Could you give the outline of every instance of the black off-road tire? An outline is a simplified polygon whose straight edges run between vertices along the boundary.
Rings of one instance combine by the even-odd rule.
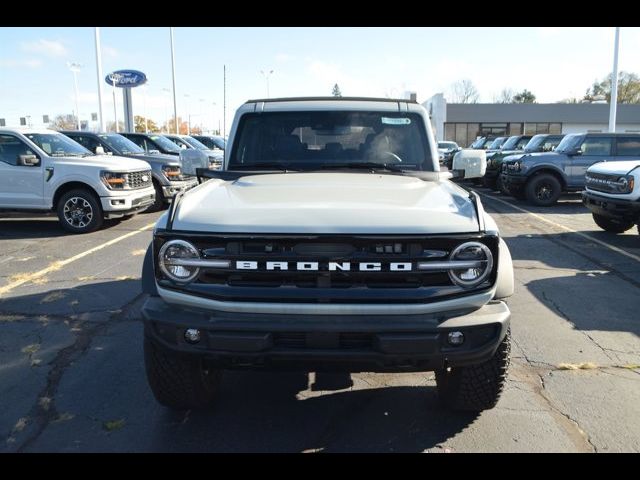
[[[217,393],[222,371],[218,369],[209,368],[201,359],[177,355],[160,348],[146,336],[144,342],[144,350],[145,368],[148,382],[154,395],[158,402],[167,407],[176,410],[202,409],[210,406]]]
[[[60,225],[67,231],[72,233],[79,234],[88,233],[97,230],[103,225],[104,219],[103,211],[99,200],[94,193],[87,189],[74,189],[62,195],[58,201],[56,206],[56,210]],[[91,219],[89,217],[67,220],[72,216],[68,208],[74,208],[74,204],[85,211],[88,216],[90,211]]]
[[[510,331],[509,329],[492,358],[485,362],[480,364],[435,371],[439,398],[442,405],[453,410],[480,411],[493,408],[497,403],[505,386],[510,358]]]
[[[562,192],[562,186],[559,180],[552,174],[546,173],[542,173],[529,179],[525,187],[525,192],[527,201],[536,206],[551,206],[555,204],[559,198]]]
[[[626,221],[609,217],[603,216],[598,214],[592,213],[593,220],[600,228],[608,232],[618,234],[623,233],[631,229],[634,225],[634,221]]]

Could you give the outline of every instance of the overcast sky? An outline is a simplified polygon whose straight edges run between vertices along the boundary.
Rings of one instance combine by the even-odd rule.
[[[481,102],[491,102],[505,86],[517,91],[525,88],[533,92],[539,103],[554,102],[572,96],[581,97],[594,80],[601,78],[612,70],[614,28],[597,27],[387,28],[344,27],[328,28],[256,28],[197,28],[174,28],[177,86],[178,115],[185,117],[191,112],[193,124],[217,125],[222,117],[223,93],[223,65],[227,65],[227,130],[237,107],[248,99],[267,97],[266,79],[260,71],[274,71],[269,77],[270,97],[330,95],[334,83],[338,84],[344,96],[401,96],[405,90],[416,91],[420,102],[439,92],[447,93],[453,81],[470,78],[479,90]],[[17,124],[18,117],[29,115],[36,126],[44,114],[70,113],[74,108],[73,76],[66,64],[69,60],[84,65],[78,76],[81,119],[87,119],[91,112],[97,112],[97,84],[93,27],[47,28],[4,28],[0,28],[0,118],[6,118],[8,125]],[[105,74],[117,69],[136,69],[145,72],[149,79],[146,102],[148,115],[161,124],[172,112],[171,96],[162,90],[171,88],[170,28],[101,28],[103,68]],[[621,32],[619,69],[640,73],[640,27],[622,27]],[[112,89],[104,83],[103,105],[105,121],[113,121]],[[135,114],[144,114],[144,88],[136,88],[133,97]],[[121,93],[116,91],[120,120],[122,116]]]

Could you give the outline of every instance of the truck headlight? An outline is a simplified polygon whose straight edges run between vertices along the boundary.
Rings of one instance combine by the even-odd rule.
[[[196,247],[190,243],[183,240],[172,240],[165,243],[161,248],[159,254],[158,263],[161,271],[170,279],[176,282],[183,283],[187,283],[195,279],[200,272],[200,268],[189,265],[189,260],[200,260],[200,254]]]
[[[633,191],[634,185],[634,177],[630,175],[625,176],[618,177],[617,183],[617,187],[620,193],[629,193]]]
[[[455,248],[450,255],[450,260],[455,261],[477,261],[479,266],[457,270],[449,270],[449,276],[453,283],[464,288],[471,288],[480,284],[488,277],[492,270],[493,266],[493,257],[489,248],[485,245],[479,242],[466,242]]]
[[[169,181],[180,181],[184,179],[181,172],[180,166],[172,165],[163,165],[162,168],[163,173]]]
[[[113,190],[121,190],[125,189],[127,180],[126,179],[126,173],[105,171],[101,171],[100,176],[103,183],[108,189]]]

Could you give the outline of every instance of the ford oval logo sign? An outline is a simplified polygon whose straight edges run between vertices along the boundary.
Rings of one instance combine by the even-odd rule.
[[[108,74],[105,78],[106,83],[113,86],[123,88],[133,88],[142,85],[147,82],[147,78],[144,73],[136,70],[119,70]]]

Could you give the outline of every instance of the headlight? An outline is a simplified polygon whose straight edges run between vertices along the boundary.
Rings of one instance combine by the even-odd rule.
[[[513,163],[513,169],[516,171],[520,171],[521,169],[521,165],[519,161],[517,161]]]
[[[102,171],[100,175],[102,181],[106,187],[112,190],[121,190],[125,189],[126,185],[126,173],[105,171]]]
[[[626,176],[622,176],[618,178],[617,184],[618,190],[622,193],[629,193],[633,191],[634,185],[634,177],[630,175]]]
[[[456,247],[450,255],[450,260],[455,261],[476,261],[477,265],[473,267],[456,270],[449,270],[449,277],[455,284],[465,288],[471,288],[476,286],[483,282],[491,272],[493,267],[493,257],[489,248],[485,245],[479,242],[467,242]]]
[[[163,173],[169,181],[180,181],[184,179],[184,178],[181,172],[180,166],[172,165],[163,165],[162,168]]]
[[[201,268],[188,265],[189,260],[200,260],[200,255],[196,247],[190,243],[183,240],[170,240],[161,247],[159,254],[158,263],[161,271],[170,279],[176,282],[183,283],[187,283],[197,278]]]

